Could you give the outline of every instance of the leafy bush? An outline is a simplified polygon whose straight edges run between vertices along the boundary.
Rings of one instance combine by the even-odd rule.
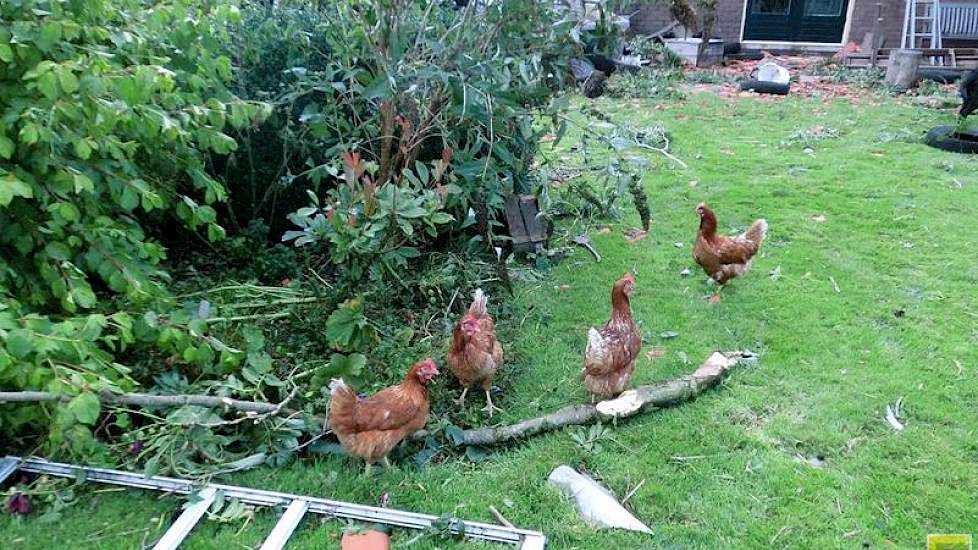
[[[285,233],[284,238],[301,246],[310,245],[330,258],[331,274],[343,291],[351,291],[366,281],[408,283],[400,276],[423,252],[464,235],[474,245],[501,245],[500,215],[507,192],[538,193],[541,186],[529,175],[538,140],[547,129],[534,124],[535,116],[547,121],[566,106],[566,101],[554,97],[553,76],[567,73],[562,63],[582,46],[573,42],[573,20],[557,18],[548,4],[506,0],[485,5],[474,2],[459,11],[437,2],[360,0],[324,8],[330,23],[315,26],[327,46],[315,57],[318,68],[287,69],[286,91],[275,104],[298,116],[289,118],[287,146],[301,162],[302,172],[287,174],[288,184],[306,186],[312,203],[289,216],[298,229]],[[296,113],[295,98],[313,98]],[[323,20],[322,14],[309,17],[309,21]]]
[[[51,2],[23,0],[0,3],[0,225],[5,229],[0,236],[0,339],[0,388],[44,390],[76,396],[55,410],[49,429],[51,444],[70,443],[74,451],[89,452],[93,444],[88,428],[99,418],[100,402],[93,392],[126,390],[136,385],[128,368],[116,362],[114,357],[135,345],[155,341],[161,326],[146,322],[139,313],[165,298],[167,275],[159,265],[166,252],[143,228],[180,226],[205,232],[208,239],[217,240],[225,234],[211,205],[226,198],[224,187],[205,173],[204,152],[223,155],[235,150],[236,142],[223,131],[230,126],[240,128],[260,121],[266,110],[262,104],[237,101],[223,86],[233,76],[230,58],[213,54],[238,12],[229,4],[203,5],[188,0]],[[0,426],[7,436],[29,423],[47,422],[48,416],[34,406],[6,408]],[[201,335],[185,329],[182,337],[158,342],[169,353],[182,354]],[[176,322],[168,330],[181,330]]]
[[[4,407],[0,435],[26,448],[46,429],[48,454],[74,453],[184,475],[241,469],[294,457],[302,434],[321,429],[303,414],[324,407],[323,387],[331,376],[361,377],[367,390],[402,377],[405,357],[436,352],[469,288],[506,277],[506,267],[490,249],[507,245],[500,219],[506,193],[537,193],[548,216],[548,178],[534,175],[538,141],[547,132],[560,141],[571,118],[568,98],[559,94],[567,59],[585,49],[572,18],[553,13],[550,3],[501,0],[454,9],[447,3],[412,0],[349,0],[331,3],[281,2],[282,8],[246,4],[242,18],[231,0],[203,3],[186,0],[102,0],[60,3],[22,0],[0,4],[0,119],[0,221],[5,229],[0,256],[0,390],[45,390],[65,397],[64,403]],[[302,412],[294,418],[252,417],[196,405],[149,411],[106,406],[101,392],[127,392],[142,386],[163,395],[190,394],[281,403]],[[636,146],[664,152],[669,143],[664,131],[621,131],[605,120],[597,133],[604,186],[612,201],[641,177],[642,159],[621,158]],[[287,229],[287,245],[261,246]]]
[[[635,72],[618,72],[610,77],[606,86],[606,94],[610,97],[626,99],[648,99],[683,100],[687,96],[681,88],[683,77],[682,72],[673,70],[643,69]]]

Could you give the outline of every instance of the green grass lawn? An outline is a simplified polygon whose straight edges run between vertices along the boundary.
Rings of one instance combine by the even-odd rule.
[[[760,354],[759,366],[735,370],[723,385],[682,406],[643,415],[611,427],[599,450],[587,452],[573,442],[567,429],[520,442],[477,464],[456,457],[421,470],[402,458],[401,468],[364,479],[360,463],[336,457],[309,458],[286,468],[253,471],[232,478],[233,483],[374,504],[387,492],[393,507],[491,522],[488,505],[494,505],[518,526],[545,531],[553,548],[922,548],[929,532],[978,532],[978,223],[978,160],[891,138],[907,133],[914,138],[935,124],[954,124],[952,115],[881,97],[857,104],[790,97],[773,103],[700,94],[674,105],[622,102],[615,110],[622,121],[664,125],[672,134],[674,151],[690,168],[678,171],[659,156],[645,183],[654,213],[650,237],[627,244],[621,232],[639,223],[633,209],[606,234],[590,234],[603,259],[599,265],[581,248],[553,269],[542,282],[519,286],[516,313],[499,320],[500,334],[511,335],[498,422],[506,423],[588,399],[579,377],[586,329],[607,320],[610,284],[627,269],[637,276],[633,312],[664,357],[640,359],[633,383],[651,383],[688,373],[713,350],[750,349]],[[52,548],[65,541],[79,548],[131,548],[154,538],[166,525],[179,502],[171,497],[126,491],[91,494],[54,521],[0,519],[3,548]],[[765,217],[772,228],[751,272],[732,283],[717,306],[702,300],[710,291],[690,254],[698,222],[693,207],[703,199],[715,207],[722,232],[740,231],[756,217]],[[654,536],[594,531],[579,521],[570,502],[546,485],[545,476],[561,462],[586,468],[620,497],[644,481],[627,505],[654,529]],[[254,548],[275,522],[274,512],[260,511],[250,524],[206,522],[192,535],[187,548]],[[307,518],[289,548],[334,548],[343,524]],[[788,139],[798,131],[818,126],[838,130],[839,137],[815,142],[813,152]],[[882,420],[884,407],[902,396],[907,429],[897,434]],[[481,545],[427,538],[410,548],[475,548]],[[481,396],[476,394],[458,423],[480,421]],[[414,533],[397,532],[394,547],[401,547]],[[816,454],[826,460],[820,469],[806,463]],[[447,408],[449,395],[440,395],[435,410]],[[673,340],[659,338],[665,330],[679,333]]]

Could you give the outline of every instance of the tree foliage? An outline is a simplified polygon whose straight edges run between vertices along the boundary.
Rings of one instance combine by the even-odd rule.
[[[307,412],[323,405],[323,389],[330,377],[369,374],[377,385],[391,372],[378,371],[378,356],[405,358],[405,348],[434,340],[416,337],[406,302],[421,303],[447,317],[457,294],[494,269],[495,248],[507,245],[501,212],[507,193],[536,193],[545,212],[549,204],[546,173],[536,145],[548,134],[557,143],[574,120],[562,88],[567,61],[585,50],[575,13],[542,1],[503,0],[457,3],[425,0],[347,0],[335,2],[245,2],[239,13],[236,0],[2,0],[0,12],[0,390],[43,390],[68,397],[60,402],[4,406],[0,415],[0,438],[46,433],[50,454],[96,454],[107,449],[94,436],[150,473],[199,474],[220,461],[230,470],[290,459],[303,433],[322,429],[299,418],[223,419],[225,411],[190,405],[164,411],[124,410],[99,401],[100,391],[123,392],[145,385],[161,395],[194,394],[272,402]],[[226,284],[237,296],[214,289],[172,297],[167,248],[215,247],[204,263],[255,274],[271,286]],[[602,164],[612,199],[641,176],[641,164],[626,157],[638,139],[620,132],[598,137],[607,150],[585,162]],[[256,248],[268,229],[307,250],[301,270],[293,248]],[[265,331],[235,323],[262,318],[287,319]],[[226,227],[235,237],[217,245]],[[487,260],[460,256],[475,249]]]
[[[291,138],[286,145],[298,161],[298,173],[289,165],[282,181],[287,185],[304,184],[312,191],[312,204],[289,217],[299,228],[284,235],[300,245],[315,244],[328,253],[340,282],[353,288],[365,279],[399,281],[398,273],[440,238],[461,236],[469,226],[473,244],[499,245],[501,212],[506,193],[535,193],[541,190],[530,173],[539,137],[554,129],[534,124],[535,117],[547,118],[567,106],[556,93],[570,55],[582,49],[573,32],[575,20],[554,12],[552,3],[509,0],[473,2],[458,10],[454,4],[413,0],[360,0],[330,4],[310,20],[328,21],[316,27],[308,44],[318,52],[305,57],[313,65],[287,69],[288,80],[276,104],[295,115],[285,130]]]
[[[238,100],[224,88],[233,73],[230,58],[214,54],[224,42],[227,26],[239,16],[232,4],[203,4],[186,0],[6,0],[0,4],[0,210],[0,338],[0,387],[80,393],[57,410],[51,430],[54,444],[68,440],[80,450],[89,443],[88,429],[98,418],[99,403],[92,391],[125,389],[134,386],[128,368],[115,361],[115,356],[140,341],[156,342],[160,325],[144,319],[140,313],[166,296],[167,274],[160,268],[166,249],[147,235],[146,227],[186,227],[213,240],[224,236],[213,204],[226,198],[225,188],[205,172],[204,154],[230,154],[237,144],[225,133],[230,126],[240,128],[259,122],[268,111],[263,104]],[[9,431],[40,417],[36,408],[23,407],[0,417],[0,426]],[[169,338],[160,343],[171,348],[178,339]]]

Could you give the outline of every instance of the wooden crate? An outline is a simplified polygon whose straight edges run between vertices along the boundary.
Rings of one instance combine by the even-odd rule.
[[[504,200],[505,212],[514,254],[523,254],[535,251],[538,245],[545,247],[547,243],[548,229],[547,219],[539,215],[539,209],[536,197],[529,195],[508,194]]]

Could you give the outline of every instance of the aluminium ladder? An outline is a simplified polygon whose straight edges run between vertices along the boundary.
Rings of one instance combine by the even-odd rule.
[[[941,12],[940,0],[906,0],[906,5],[903,29],[902,48],[907,49],[942,49],[941,24],[940,18]]]
[[[282,550],[306,512],[337,518],[343,518],[413,529],[426,529],[439,519],[435,516],[318,498],[221,484],[209,484],[199,487],[189,480],[158,476],[146,477],[138,473],[52,462],[40,458],[0,457],[0,483],[18,471],[81,479],[87,481],[180,494],[196,494],[198,500],[187,506],[154,546],[154,550],[176,550],[207,511],[221,491],[227,498],[236,498],[248,504],[285,509],[284,513],[261,547],[261,550]],[[462,520],[456,520],[451,527],[452,531],[470,539],[515,545],[521,550],[544,550],[547,540],[541,532]]]

